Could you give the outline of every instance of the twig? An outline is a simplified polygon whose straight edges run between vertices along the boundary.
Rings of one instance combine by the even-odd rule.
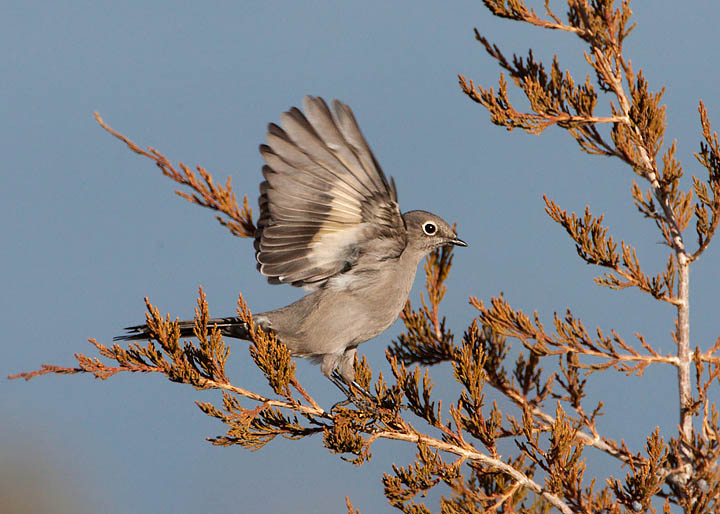
[[[417,444],[422,444],[450,453],[457,455],[465,459],[481,463],[486,466],[501,471],[511,477],[518,485],[531,490],[543,497],[565,514],[573,514],[572,509],[559,497],[546,490],[536,482],[506,463],[477,451],[459,447],[434,438],[416,433],[405,433],[390,431],[384,431],[373,434],[373,440],[379,438],[411,442]]]

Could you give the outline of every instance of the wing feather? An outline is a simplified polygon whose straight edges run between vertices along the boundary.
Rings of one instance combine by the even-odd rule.
[[[266,144],[260,146],[260,152],[266,163],[262,170],[265,180],[260,187],[260,214],[255,244],[258,269],[273,283],[290,283],[297,286],[318,287],[334,275],[350,272],[361,261],[368,265],[399,255],[406,245],[405,228],[397,203],[397,195],[394,181],[388,181],[363,136],[349,106],[333,101],[333,113],[322,98],[306,97],[304,101],[304,113],[294,107],[279,117],[281,125],[269,123]]]

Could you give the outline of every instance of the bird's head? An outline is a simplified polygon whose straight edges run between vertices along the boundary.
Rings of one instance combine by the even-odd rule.
[[[428,212],[420,210],[408,211],[402,215],[406,226],[408,241],[408,246],[418,250],[427,253],[436,248],[449,245],[464,246],[468,246],[465,242],[458,238],[456,233],[448,223],[438,216]]]

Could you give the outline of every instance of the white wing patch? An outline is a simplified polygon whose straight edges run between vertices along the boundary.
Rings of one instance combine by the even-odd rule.
[[[332,232],[328,231],[320,232],[314,236],[309,245],[313,250],[311,254],[313,262],[320,265],[334,263],[339,264],[342,268],[342,263],[350,258],[357,243],[362,240],[363,234],[367,229],[367,224],[360,224],[346,229]]]

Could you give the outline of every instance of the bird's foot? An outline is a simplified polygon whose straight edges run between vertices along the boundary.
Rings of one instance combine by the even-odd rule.
[[[376,409],[377,399],[369,392],[354,380],[349,385],[335,369],[329,377],[328,377],[345,395],[348,400],[343,400],[333,405],[332,410],[338,407],[346,406],[352,403],[362,410],[367,411],[371,411]]]

